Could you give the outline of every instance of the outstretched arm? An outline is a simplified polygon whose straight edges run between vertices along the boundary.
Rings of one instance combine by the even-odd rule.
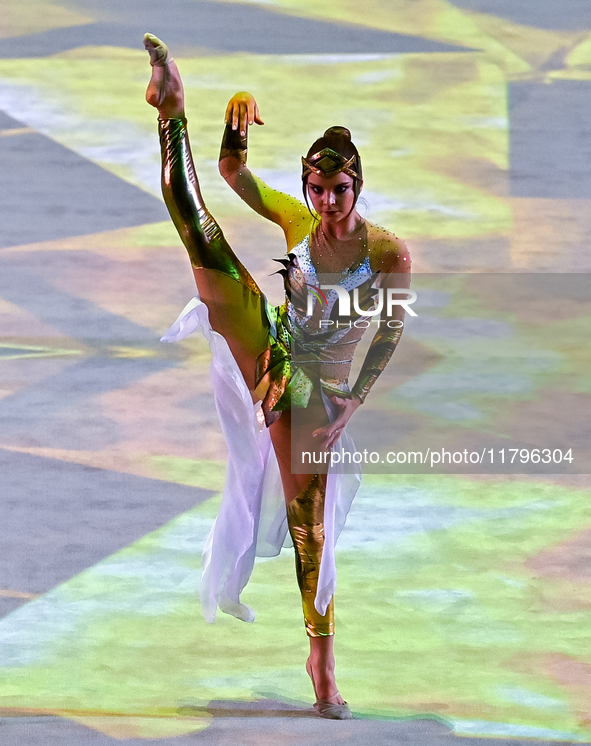
[[[258,106],[253,96],[246,92],[239,92],[233,96],[227,106],[225,118],[226,123],[220,151],[219,168],[221,174],[234,191],[257,213],[282,227],[286,235],[290,247],[304,236],[308,230],[312,221],[312,217],[304,205],[296,198],[271,188],[253,174],[247,166],[247,143],[248,127],[254,124],[263,125]]]

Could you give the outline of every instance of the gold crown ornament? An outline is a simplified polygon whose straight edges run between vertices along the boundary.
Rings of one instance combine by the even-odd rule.
[[[355,179],[359,179],[360,175],[356,168],[356,156],[354,155],[348,159],[330,148],[325,148],[307,158],[302,157],[302,179],[305,179],[311,172],[324,177],[331,177],[341,172],[345,173]]]

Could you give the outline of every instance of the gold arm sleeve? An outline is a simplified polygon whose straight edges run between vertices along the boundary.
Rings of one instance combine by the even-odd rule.
[[[409,288],[411,263],[409,251],[404,243],[395,236],[381,227],[369,223],[368,238],[370,249],[370,259],[373,271],[382,272],[381,287]],[[398,305],[392,318],[380,318],[380,324],[367,353],[358,377],[351,391],[364,402],[370,390],[388,363],[402,336],[404,325],[404,311]]]
[[[246,165],[247,157],[247,134],[241,135],[239,130],[235,130],[227,123],[223,134],[219,158],[220,162],[226,158],[235,158],[242,166]]]
[[[385,368],[398,344],[403,331],[403,322],[398,320],[396,328],[389,328],[383,319],[367,353],[357,380],[352,389],[352,393],[357,395],[363,403],[369,392],[376,381]]]

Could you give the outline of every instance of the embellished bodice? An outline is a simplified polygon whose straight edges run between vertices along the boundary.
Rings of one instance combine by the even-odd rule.
[[[296,365],[316,366],[319,378],[326,383],[342,383],[348,379],[355,349],[363,334],[370,324],[371,317],[355,310],[354,297],[358,300],[356,308],[370,310],[375,306],[373,287],[377,275],[372,273],[367,256],[357,267],[338,273],[318,273],[311,259],[309,237],[307,237],[287,255],[289,262],[286,266],[286,312],[292,339],[292,362]]]
[[[348,378],[355,349],[366,329],[370,327],[372,316],[364,311],[372,311],[375,305],[377,273],[372,273],[368,257],[357,266],[336,274],[322,274],[317,272],[310,256],[310,246],[308,235],[281,261],[287,301],[281,306],[268,308],[272,342],[257,360],[257,391],[263,400],[263,409],[269,425],[282,409],[307,407],[313,390],[349,396]]]

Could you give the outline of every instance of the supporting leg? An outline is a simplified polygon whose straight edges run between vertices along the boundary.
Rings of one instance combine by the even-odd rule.
[[[332,598],[324,616],[320,614],[314,604],[317,591],[320,565],[324,544],[324,502],[327,476],[316,474],[310,480],[307,486],[293,499],[287,503],[287,520],[295,551],[296,573],[301,593],[306,631],[310,639],[310,656],[306,664],[307,671],[312,681],[317,699],[315,707],[322,717],[333,719],[348,719],[352,714],[338,691],[335,679],[335,664],[333,648],[334,632],[334,600]]]
[[[270,429],[272,440],[280,469],[287,510],[288,522],[296,553],[296,570],[300,583],[306,628],[310,636],[310,655],[306,664],[306,669],[311,678],[319,707],[327,704],[347,708],[343,710],[324,710],[321,716],[340,719],[350,717],[350,713],[339,693],[335,678],[333,602],[323,618],[314,607],[320,563],[324,544],[324,499],[327,474],[310,475],[301,473],[292,473],[292,449],[296,454],[295,459],[300,462],[297,452],[318,450],[318,445],[311,433],[328,422],[326,411],[320,400],[312,399],[307,411],[308,415],[303,422],[300,418],[292,418],[292,410],[286,410]]]

